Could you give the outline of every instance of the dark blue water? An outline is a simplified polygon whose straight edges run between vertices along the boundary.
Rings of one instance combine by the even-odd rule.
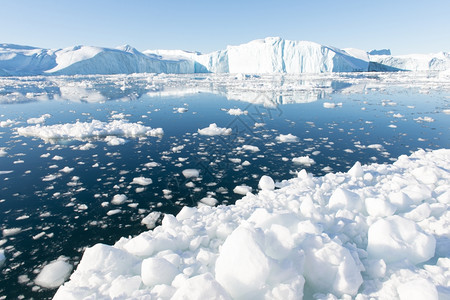
[[[0,104],[0,121],[13,120],[18,123],[1,129],[0,148],[8,153],[0,159],[0,171],[13,171],[0,176],[0,229],[20,228],[17,234],[0,238],[0,249],[5,249],[6,261],[1,268],[0,294],[6,297],[44,298],[51,297],[55,291],[40,288],[32,282],[45,263],[65,255],[75,266],[80,259],[84,248],[100,242],[112,244],[122,236],[135,235],[147,229],[139,222],[150,212],[176,213],[185,205],[195,206],[201,198],[210,195],[223,204],[231,204],[243,196],[232,193],[235,186],[245,184],[256,190],[259,177],[269,174],[276,182],[288,179],[303,168],[318,176],[331,172],[346,171],[357,161],[364,163],[391,163],[396,157],[420,149],[450,148],[450,116],[442,112],[450,107],[448,94],[439,93],[421,94],[412,90],[374,91],[350,94],[334,93],[309,103],[264,106],[243,101],[229,100],[224,96],[204,93],[166,97],[149,96],[139,90],[133,91],[133,97],[123,100],[121,95],[106,89],[109,100],[98,103],[68,101],[64,99],[13,104]],[[90,140],[95,148],[83,151],[77,149],[87,141],[58,141],[52,145],[38,138],[18,136],[15,131],[16,127],[30,126],[25,122],[32,117],[38,117],[47,113],[51,114],[44,125],[65,123],[88,122],[94,119],[110,123],[114,114],[123,113],[126,120],[164,129],[164,137],[128,138],[126,144],[110,147],[102,140]],[[205,136],[197,134],[197,129],[206,127],[213,123],[233,130],[229,136]],[[129,184],[140,175],[154,180],[141,192],[135,191],[138,186]],[[107,205],[115,194],[126,194],[129,201],[119,206]],[[308,156],[316,162],[312,166],[297,165],[292,162],[293,157]],[[181,173],[188,168],[200,169],[200,178],[187,180]],[[298,137],[298,142],[280,143],[276,138],[281,134],[292,134]],[[226,109],[239,108],[248,113],[240,116],[228,115]],[[48,174],[61,174],[54,181],[42,181]],[[324,108],[324,102],[343,103],[335,108]],[[259,147],[257,152],[242,149],[244,144]],[[121,213],[108,216],[107,211],[120,207]],[[68,174],[58,171],[67,166],[75,169]],[[433,122],[421,121],[418,117],[433,117]],[[158,165],[149,169],[144,165],[153,161]],[[187,108],[186,112],[178,113],[176,109],[182,107]],[[62,160],[54,160],[54,156],[61,156]],[[172,148],[181,146],[177,152]],[[284,102],[279,97],[276,102]]]

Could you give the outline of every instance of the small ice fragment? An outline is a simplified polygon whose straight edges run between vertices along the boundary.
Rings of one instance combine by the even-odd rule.
[[[198,129],[198,133],[201,135],[213,136],[220,135],[230,135],[232,131],[232,129],[230,128],[224,128],[218,127],[216,123],[212,123],[207,127],[202,129]]]
[[[201,199],[200,198],[200,203],[201,203],[208,206],[214,206],[218,203],[217,199],[210,197],[205,197]]]
[[[200,171],[196,169],[186,169],[182,171],[182,174],[187,178],[194,178],[199,177]]]
[[[3,229],[2,232],[4,237],[12,236],[17,234],[21,232],[22,229],[17,227],[13,228],[11,228]]]
[[[251,193],[252,192],[252,188],[248,186],[244,185],[238,185],[240,186],[236,186],[233,190],[233,192],[237,194],[246,195],[247,193]]]
[[[146,217],[141,220],[141,224],[142,224],[146,225],[148,229],[152,229],[156,227],[156,223],[160,217],[161,215],[161,213],[156,211],[149,213]]]
[[[311,165],[315,164],[315,163],[314,159],[313,159],[308,156],[299,156],[301,157],[296,157],[292,159],[292,162],[296,163],[294,164],[299,164],[307,166],[311,166]]]
[[[142,176],[138,177],[135,177],[131,183],[132,184],[136,184],[144,186],[146,186],[153,183],[151,182],[153,182],[151,178],[147,178]]]
[[[276,137],[276,140],[280,142],[285,142],[287,143],[292,142],[296,142],[300,139],[298,137],[291,134],[285,134],[287,135],[281,134],[280,135]]]
[[[44,267],[36,278],[35,281],[36,284],[42,287],[49,288],[55,288],[60,286],[69,276],[73,266],[64,260],[60,259],[50,263]]]
[[[116,205],[120,205],[124,203],[127,199],[127,196],[123,194],[116,194],[111,201],[111,204]]]

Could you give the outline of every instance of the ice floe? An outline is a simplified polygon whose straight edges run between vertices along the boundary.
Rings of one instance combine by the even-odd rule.
[[[133,137],[142,136],[162,136],[164,132],[162,128],[153,129],[150,127],[135,123],[131,123],[121,120],[115,120],[108,123],[97,120],[93,120],[90,122],[81,122],[60,124],[45,126],[38,125],[25,127],[20,127],[16,129],[19,135],[42,138],[44,141],[67,140],[78,140],[82,141],[92,138],[102,138],[113,145],[121,144],[123,139],[119,139],[117,136]]]
[[[224,128],[218,127],[216,123],[212,123],[207,127],[202,129],[198,129],[198,133],[201,135],[213,136],[220,135],[230,135],[232,131],[232,129],[230,128]]]
[[[193,299],[291,299],[306,298],[329,299],[354,297],[358,299],[380,298],[419,299],[445,299],[449,297],[450,261],[448,249],[450,232],[449,223],[450,150],[441,149],[428,152],[420,150],[409,156],[402,155],[392,164],[374,164],[362,166],[358,163],[347,173],[330,173],[322,177],[314,177],[303,170],[293,179],[276,183],[268,176],[260,177],[259,192],[254,194],[244,186],[237,187],[245,196],[234,205],[185,207],[175,216],[166,213],[160,226],[131,238],[122,238],[113,246],[100,244],[87,248],[77,268],[68,281],[58,289],[54,299],[82,298],[86,297],[107,298],[119,295],[126,298]],[[151,224],[159,216],[153,215]]]

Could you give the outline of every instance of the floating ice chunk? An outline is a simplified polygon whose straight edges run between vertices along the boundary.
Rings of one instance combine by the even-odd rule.
[[[163,258],[158,258],[153,257],[142,260],[141,274],[142,282],[148,286],[154,286],[158,284],[171,284],[176,275],[178,275],[180,272],[174,265],[167,260]]]
[[[298,142],[299,138],[298,137],[291,134],[283,135],[285,134],[280,134],[280,135],[276,137],[276,140],[280,142],[287,142],[285,143],[294,142]]]
[[[126,195],[122,194],[116,194],[115,196],[114,194],[112,201],[111,199],[111,204],[116,205],[120,205],[122,204],[128,199]]]
[[[51,115],[49,114],[45,114],[37,118],[31,118],[27,120],[27,123],[30,124],[39,124],[44,123],[46,119],[51,117]]]
[[[248,145],[243,145],[242,148],[244,150],[252,151],[253,152],[257,152],[261,150],[256,146]]]
[[[72,270],[73,266],[64,260],[60,259],[50,263],[43,268],[40,272],[36,278],[34,282],[38,285],[42,287],[49,288],[55,288],[60,286],[69,276]]]
[[[10,127],[12,125],[16,124],[17,122],[10,119],[5,120],[7,121],[0,121],[0,127],[4,128],[5,127]]]
[[[201,172],[197,169],[186,169],[182,171],[182,174],[187,178],[195,178],[199,177],[200,173]]]
[[[367,148],[371,149],[375,149],[379,151],[381,151],[383,148],[384,147],[380,144],[370,144],[372,145],[368,145]]]
[[[152,182],[153,182],[151,178],[147,178],[142,176],[138,177],[135,177],[131,183],[132,184],[136,184],[140,185],[145,186],[152,184]]]
[[[248,111],[243,111],[239,108],[235,108],[237,109],[229,109],[227,112],[228,114],[237,116],[245,114],[248,114]]]
[[[402,284],[397,287],[397,291],[399,295],[400,300],[421,300],[425,299],[430,300],[438,300],[439,298],[438,292],[435,285],[428,280],[423,278],[416,279]]]
[[[107,213],[108,216],[110,216],[118,214],[122,212],[120,209],[112,209],[114,210],[109,210]]]
[[[380,219],[370,226],[368,233],[368,243],[367,250],[370,256],[374,258],[380,258],[389,263],[406,259],[411,263],[416,264],[427,261],[434,256],[435,251],[436,241],[434,237],[423,232],[414,222],[396,215],[384,219]]]
[[[126,141],[125,139],[114,136],[108,136],[103,140],[110,146],[117,146],[122,145],[126,143]]]
[[[341,107],[342,106],[342,102],[337,103],[325,102],[323,104],[324,109],[325,108],[335,108],[337,106]]]
[[[142,224],[146,225],[148,229],[152,229],[156,227],[156,223],[160,217],[161,215],[161,213],[156,211],[149,213],[146,217],[141,220],[141,224]]]
[[[42,126],[38,125],[25,127],[20,127],[16,129],[18,134],[23,136],[38,137],[45,141],[60,140],[83,140],[91,138],[104,138],[108,136],[123,136],[127,137],[146,136],[162,136],[163,132],[162,128],[153,129],[149,127],[136,123],[129,123],[122,120],[115,120],[109,123],[102,122],[97,120],[93,120],[90,122],[81,122],[61,124],[46,126]]]
[[[264,175],[260,178],[260,180],[258,185],[261,190],[274,190],[275,188],[275,184],[273,180],[270,176]]]
[[[7,155],[7,152],[2,148],[0,148],[0,157],[3,157]]]
[[[430,123],[435,121],[434,119],[428,116],[424,116],[426,117],[419,117],[414,119],[415,121],[420,122],[430,122]]]
[[[2,267],[6,259],[4,252],[4,250],[0,249],[0,268]]]
[[[395,118],[402,118],[405,116],[399,113],[397,113],[392,116]]]
[[[17,234],[21,232],[23,230],[20,228],[17,227],[13,228],[7,228],[2,230],[2,233],[4,237],[12,236]]]
[[[214,198],[210,197],[205,197],[201,199],[200,198],[200,203],[201,203],[208,206],[215,206],[218,202],[218,200]]]
[[[360,162],[358,160],[353,166],[347,173],[351,176],[355,178],[359,178],[364,176],[364,173]]]
[[[241,226],[239,226],[225,241],[220,250],[219,258],[218,256],[215,269],[216,275],[216,279],[233,298],[243,298],[263,288],[270,273],[270,262],[268,258],[264,253],[261,247],[264,243],[262,233],[254,229]]]
[[[313,159],[308,156],[299,156],[301,157],[296,157],[292,159],[292,162],[296,164],[299,164],[304,165],[308,167],[314,164],[316,164],[315,163],[314,159]]]
[[[305,251],[305,256],[304,275],[306,279],[306,284],[312,287],[315,292],[331,292],[339,296],[346,294],[354,296],[363,282],[363,279],[360,273],[360,269],[351,254],[349,250],[345,248],[333,241],[323,242],[320,237],[311,237],[306,242],[304,247]]]
[[[252,192],[252,188],[248,186],[244,185],[238,185],[240,186],[236,186],[233,190],[233,192],[237,194],[246,195],[247,193],[251,193]]]
[[[216,123],[212,123],[207,127],[202,129],[198,129],[198,133],[201,135],[213,136],[220,135],[230,135],[232,131],[232,129],[230,128],[221,128],[216,125]]]
[[[59,171],[65,173],[69,173],[71,172],[75,169],[73,168],[71,168],[67,166],[65,167]]]
[[[155,167],[160,166],[160,164],[156,162],[150,162],[143,165],[148,168],[152,168]]]
[[[222,286],[218,283],[210,273],[206,273],[187,279],[175,293],[171,299],[171,300],[206,299],[228,300],[232,299]]]

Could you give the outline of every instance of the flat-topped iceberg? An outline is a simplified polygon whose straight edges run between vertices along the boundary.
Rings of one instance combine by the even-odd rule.
[[[68,281],[58,289],[54,299],[108,298],[149,299],[282,299],[340,298],[353,297],[359,299],[374,298],[405,299],[412,295],[426,295],[434,300],[449,298],[450,262],[448,246],[450,242],[449,188],[450,184],[450,150],[443,149],[427,152],[420,150],[409,156],[402,155],[393,165],[377,164],[362,166],[358,163],[347,173],[330,173],[322,177],[314,177],[303,170],[295,178],[275,184],[267,174],[261,178],[259,192],[253,194],[249,191],[233,205],[185,207],[175,216],[166,214],[160,226],[132,238],[122,238],[113,246],[98,244],[86,250],[79,265]]]

